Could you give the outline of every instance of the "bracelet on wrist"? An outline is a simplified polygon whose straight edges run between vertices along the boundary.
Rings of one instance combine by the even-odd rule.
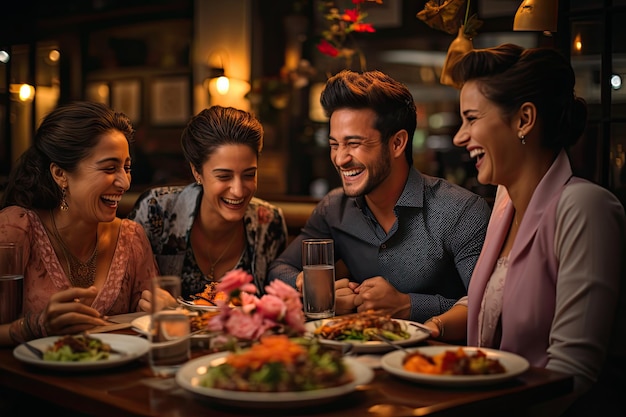
[[[443,337],[445,328],[443,323],[440,318],[435,316],[426,321],[430,321],[434,323],[438,329],[439,333],[438,339],[439,338]]]
[[[12,322],[9,328],[9,335],[12,341],[17,345],[24,342],[26,340],[23,334],[24,318],[19,319]]]

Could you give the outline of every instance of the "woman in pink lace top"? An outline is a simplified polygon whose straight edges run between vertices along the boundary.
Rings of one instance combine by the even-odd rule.
[[[76,102],[54,109],[42,122],[34,138],[33,144],[21,157],[11,173],[0,212],[0,241],[15,242],[22,252],[24,280],[23,316],[14,322],[0,325],[0,345],[8,345],[45,336],[77,333],[105,323],[104,316],[138,311],[142,291],[150,288],[150,280],[158,271],[149,243],[140,225],[116,217],[118,202],[130,186],[130,171],[131,161],[129,147],[134,131],[128,117],[97,103]]]

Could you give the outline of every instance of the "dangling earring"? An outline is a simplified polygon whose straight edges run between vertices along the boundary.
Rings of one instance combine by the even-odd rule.
[[[518,136],[520,140],[522,145],[525,145],[526,143],[525,139],[525,135],[524,135],[520,132],[518,135]]]
[[[64,188],[62,188],[62,196],[60,205],[60,209],[63,211],[67,211],[69,208],[69,207],[66,200],[66,189]]]

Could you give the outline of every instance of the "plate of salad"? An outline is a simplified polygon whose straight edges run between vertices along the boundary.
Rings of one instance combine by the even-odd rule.
[[[111,334],[99,334],[95,335],[55,336],[33,340],[27,343],[44,352],[44,357],[40,358],[32,352],[23,344],[14,347],[13,354],[15,358],[30,365],[53,370],[74,371],[82,371],[104,369],[126,364],[139,358],[146,354],[150,348],[150,342],[140,337],[131,335]]]
[[[320,343],[340,347],[351,344],[353,353],[383,353],[395,349],[380,339],[380,337],[387,339],[393,344],[400,346],[407,346],[414,345],[428,338],[430,334],[426,331],[412,324],[413,322],[400,319],[393,319],[388,315],[370,311],[366,312],[339,316],[331,318],[307,322],[305,326],[308,334],[318,339]]]
[[[215,402],[240,408],[289,408],[319,405],[355,391],[358,386],[369,383],[373,379],[374,373],[369,367],[350,357],[342,357],[337,350],[329,349],[310,339],[290,339],[283,335],[263,337],[260,342],[238,352],[222,352],[196,358],[183,365],[176,375],[178,385],[198,396],[209,398]]]

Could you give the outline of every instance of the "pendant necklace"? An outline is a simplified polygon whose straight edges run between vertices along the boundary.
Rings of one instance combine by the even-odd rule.
[[[232,245],[237,234],[237,232],[233,232],[231,238],[229,242],[223,251],[217,259],[216,259],[213,263],[207,253],[207,259],[209,262],[209,266],[210,270],[208,274],[206,274],[206,278],[207,277],[209,281],[215,281],[214,272],[216,266],[221,260]]]
[[[98,237],[96,232],[96,243],[93,252],[87,261],[83,262],[75,256],[74,256],[66,245],[57,228],[54,216],[51,210],[50,215],[52,220],[53,230],[53,234],[56,240],[57,240],[66,259],[68,271],[68,277],[73,286],[78,287],[87,288],[93,285],[95,281],[97,255]]]

